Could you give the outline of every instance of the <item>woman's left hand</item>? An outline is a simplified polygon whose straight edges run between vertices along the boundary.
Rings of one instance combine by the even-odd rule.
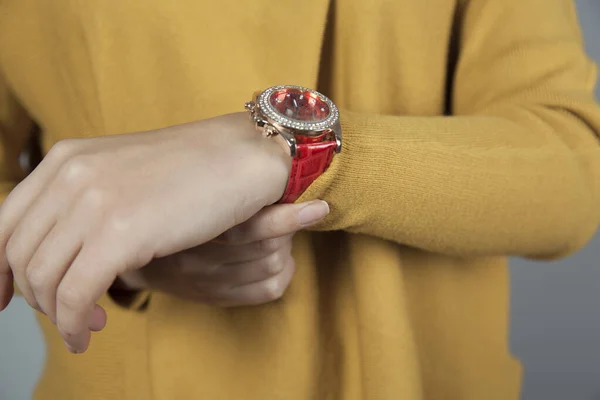
[[[283,193],[289,173],[290,159],[274,141],[262,139],[244,113],[237,113],[189,124],[142,133],[63,141],[54,146],[35,171],[10,194],[0,210],[0,310],[6,306],[12,295],[12,276],[29,304],[47,315],[57,326],[68,347],[75,352],[84,352],[90,342],[90,330],[102,330],[105,319],[104,311],[96,303],[118,275],[144,267],[154,258],[167,256],[207,242],[251,217],[264,207],[277,201]]]
[[[267,207],[245,222],[229,230],[214,241],[165,257],[153,260],[150,264],[138,270],[127,272],[119,277],[117,289],[113,294],[125,294],[125,299],[131,296],[132,291],[147,290],[158,291],[192,301],[207,303],[222,307],[248,306],[263,304],[279,299],[284,293],[291,281],[296,266],[292,257],[292,239],[294,234],[315,224],[325,217],[330,210],[326,202],[316,200],[307,203],[293,204],[280,204]]]

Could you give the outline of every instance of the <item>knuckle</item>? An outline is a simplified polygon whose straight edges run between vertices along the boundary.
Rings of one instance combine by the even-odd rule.
[[[265,282],[263,286],[263,291],[265,300],[271,302],[269,301],[274,301],[280,299],[283,295],[286,289],[284,283],[279,279],[270,279]]]
[[[275,252],[270,255],[265,259],[264,266],[265,272],[270,276],[276,275],[282,271],[284,267],[284,259],[283,255],[279,252]]]
[[[48,153],[47,157],[51,159],[58,160],[64,160],[74,153],[76,146],[77,139],[66,139],[58,142],[53,146]]]
[[[34,292],[38,292],[44,289],[47,280],[44,273],[42,269],[33,266],[29,266],[25,272],[26,279],[30,286]]]
[[[277,251],[279,249],[280,245],[280,240],[276,239],[268,239],[262,240],[257,242],[258,250],[263,254],[270,254]]]
[[[57,295],[57,302],[61,305],[66,307],[67,309],[72,310],[82,306],[86,304],[86,297],[83,292],[72,286],[68,285],[64,285],[58,288]]]
[[[59,176],[62,181],[67,184],[82,184],[92,182],[95,171],[95,166],[92,157],[81,155],[71,156],[66,162],[65,161],[59,171]]]

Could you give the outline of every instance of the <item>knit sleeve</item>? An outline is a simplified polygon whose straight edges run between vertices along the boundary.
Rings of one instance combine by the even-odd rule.
[[[459,51],[452,87],[452,116],[433,117],[388,116],[341,111],[345,150],[336,156],[329,170],[317,180],[298,201],[320,198],[329,202],[332,213],[316,230],[342,230],[375,236],[429,251],[459,256],[517,255],[543,259],[561,257],[579,249],[594,235],[600,219],[600,109],[594,99],[593,90],[597,74],[595,66],[585,54],[573,2],[569,0],[469,0],[462,6],[458,42]]]

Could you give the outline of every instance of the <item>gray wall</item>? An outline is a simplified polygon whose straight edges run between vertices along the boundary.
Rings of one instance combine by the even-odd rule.
[[[513,259],[512,274],[512,321],[511,342],[512,350],[523,362],[525,369],[523,400],[600,400],[600,235],[583,252],[567,260],[554,263],[536,263]],[[0,314],[0,400],[25,400],[30,398],[31,390],[40,372],[44,356],[44,347],[32,313],[21,298],[15,300],[8,310]],[[579,0],[580,16],[587,39],[589,53],[600,63],[600,0]]]
[[[522,393],[523,400],[600,400],[600,233],[581,253],[564,261],[553,263],[541,263],[513,260],[511,273],[512,291],[512,320],[511,343],[513,352],[522,360],[525,368],[525,377]],[[585,35],[589,54],[600,63],[600,0],[578,0],[579,12]],[[600,99],[600,85],[596,90]]]
[[[0,313],[0,400],[26,400],[31,398],[31,391],[42,369],[45,354],[43,340],[35,321],[34,314],[22,298],[15,298],[7,310]]]

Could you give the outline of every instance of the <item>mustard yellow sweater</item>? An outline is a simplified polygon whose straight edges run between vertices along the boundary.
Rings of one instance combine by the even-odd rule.
[[[571,0],[252,0],[148,0],[142,1],[0,0],[0,111],[2,191],[7,193],[22,176],[16,161],[34,119],[42,128],[44,152],[60,139],[147,130],[238,111],[255,90],[281,83],[316,87],[333,98],[341,108],[345,149],[300,201],[320,197],[331,204],[332,213],[314,232],[297,235],[294,252],[298,268],[292,284],[282,301],[259,307],[219,309],[151,292],[147,309],[122,308],[106,297],[101,300],[109,315],[107,330],[94,336],[89,352],[78,357],[67,353],[53,325],[40,316],[48,347],[48,361],[34,398],[41,400],[136,399],[426,400],[510,400],[518,397],[521,371],[507,346],[508,291],[505,255],[515,255],[545,259],[568,255],[586,243],[600,221],[600,111],[591,94],[597,72],[585,53]]]

